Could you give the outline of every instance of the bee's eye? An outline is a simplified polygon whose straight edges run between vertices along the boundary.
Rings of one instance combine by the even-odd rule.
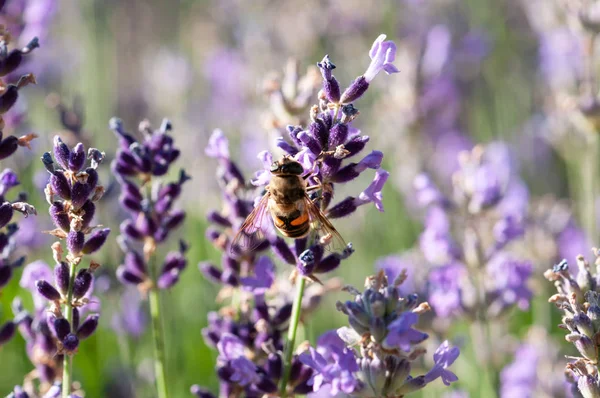
[[[270,171],[273,172],[277,171],[279,168],[279,164],[277,162],[273,162],[271,166]]]

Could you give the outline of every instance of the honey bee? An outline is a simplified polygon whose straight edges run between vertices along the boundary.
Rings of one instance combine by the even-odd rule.
[[[310,198],[308,193],[318,189],[322,189],[322,185],[307,186],[306,180],[308,176],[303,177],[304,170],[301,164],[289,156],[284,156],[281,160],[274,162],[270,169],[272,176],[270,183],[266,186],[266,192],[251,213],[245,220],[233,241],[232,248],[241,248],[247,250],[253,250],[264,238],[262,231],[265,215],[269,213],[276,228],[282,235],[296,239],[306,237],[312,229],[318,234],[320,243],[326,246],[332,246],[336,249],[345,247],[344,241],[340,235],[315,202]]]

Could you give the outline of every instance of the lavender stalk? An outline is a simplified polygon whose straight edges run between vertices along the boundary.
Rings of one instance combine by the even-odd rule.
[[[179,244],[179,250],[167,253],[159,272],[156,261],[157,257],[156,251],[159,244],[164,243],[172,232],[183,224],[185,212],[173,209],[174,202],[181,194],[182,186],[189,178],[182,169],[176,181],[163,185],[158,178],[168,173],[171,164],[179,157],[180,151],[174,147],[173,138],[168,134],[172,128],[170,122],[165,119],[158,130],[153,130],[148,121],[141,122],[139,128],[142,139],[138,139],[125,131],[120,120],[113,117],[110,122],[110,127],[120,140],[120,148],[112,164],[112,168],[118,178],[122,188],[121,204],[132,216],[121,224],[120,246],[125,253],[124,263],[117,268],[117,276],[122,283],[137,285],[142,292],[148,294],[152,327],[154,351],[154,365],[158,398],[168,398],[168,393],[165,360],[165,350],[160,301],[160,290],[170,288],[178,282],[180,273],[185,269],[187,262],[184,255],[188,247],[182,240]]]
[[[45,279],[37,280],[35,284],[39,294],[50,302],[48,322],[51,330],[58,341],[58,352],[63,355],[62,398],[71,397],[73,356],[76,352],[79,345],[79,341],[88,337],[95,331],[98,323],[98,315],[92,315],[80,324],[81,308],[89,303],[94,271],[99,267],[98,263],[91,261],[89,267],[77,269],[85,257],[97,251],[102,247],[110,233],[109,229],[91,225],[95,212],[95,204],[103,195],[104,189],[99,183],[98,174],[96,170],[104,158],[104,153],[92,147],[87,154],[90,164],[87,168],[85,147],[80,143],[70,149],[58,136],[54,137],[54,160],[48,151],[42,157],[42,161],[47,171],[51,174],[49,182],[45,189],[46,200],[50,205],[49,213],[56,228],[48,233],[66,242],[68,253],[64,257],[61,243],[57,242],[52,245],[55,260],[57,264],[54,271],[55,286]]]
[[[284,362],[284,373],[281,382],[280,393],[283,398],[286,393],[287,384],[290,374],[292,364],[293,350],[295,344],[297,331],[302,307],[301,305],[306,284],[306,280],[304,278],[300,278],[297,285],[297,292],[293,303],[292,312],[286,343],[286,348]]]

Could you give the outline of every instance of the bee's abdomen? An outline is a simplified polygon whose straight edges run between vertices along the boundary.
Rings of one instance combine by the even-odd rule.
[[[288,237],[295,238],[300,238],[305,236],[309,232],[310,226],[309,218],[307,212],[302,214],[295,214],[289,217],[287,217],[280,215],[273,217],[276,228],[284,235]]]

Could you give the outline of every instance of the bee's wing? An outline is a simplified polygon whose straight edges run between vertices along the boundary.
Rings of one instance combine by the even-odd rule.
[[[305,207],[308,213],[314,229],[316,231],[320,241],[326,248],[335,251],[342,251],[347,248],[344,240],[329,220],[320,209],[318,205],[313,202],[308,195],[305,195],[304,201]]]
[[[268,191],[260,200],[253,210],[248,216],[241,226],[240,229],[233,240],[230,249],[232,253],[237,253],[251,251],[253,250],[264,241],[265,237],[263,230],[263,226],[266,221],[265,218],[269,216],[268,207],[268,203],[270,195]]]

